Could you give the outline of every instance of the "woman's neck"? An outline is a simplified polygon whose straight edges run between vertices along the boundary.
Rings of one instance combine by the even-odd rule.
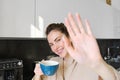
[[[66,61],[70,58],[70,55],[68,53],[63,59]]]
[[[69,54],[65,56],[64,59],[64,64],[69,65],[73,62],[73,59]]]

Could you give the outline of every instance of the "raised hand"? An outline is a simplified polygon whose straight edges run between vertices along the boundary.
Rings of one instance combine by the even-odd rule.
[[[85,20],[85,28],[84,26],[81,19],[79,14],[76,14],[74,19],[74,16],[70,13],[69,13],[67,18],[65,20],[65,24],[69,33],[71,41],[72,41],[72,45],[67,43],[68,42],[64,40],[66,40],[64,36],[63,39],[63,40],[65,44],[65,47],[71,56],[77,61],[81,64],[84,64],[88,66],[93,67],[100,63],[100,62],[104,60],[102,59],[99,48],[95,38],[92,33],[90,27],[90,26],[87,20]]]

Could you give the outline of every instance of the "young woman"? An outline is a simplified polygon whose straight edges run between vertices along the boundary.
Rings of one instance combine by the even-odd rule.
[[[60,57],[55,57],[51,59],[59,62],[60,64],[59,68],[54,76],[44,76],[41,70],[40,71],[40,67],[37,63],[34,71],[35,73],[35,77],[34,75],[33,80],[120,80],[120,74],[112,67],[105,62],[102,58],[96,40],[92,34],[89,24],[87,20],[85,21],[85,25],[86,27],[84,28],[81,20],[79,14],[76,14],[76,21],[70,12],[65,20],[65,25],[61,23],[53,23],[48,26],[46,30],[46,33],[47,39],[51,48],[53,52],[59,56]]]

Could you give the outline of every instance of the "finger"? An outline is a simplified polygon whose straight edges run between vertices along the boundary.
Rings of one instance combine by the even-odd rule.
[[[78,27],[80,31],[80,32],[85,33],[82,22],[80,15],[77,13],[76,12],[76,17],[78,25]]]
[[[87,21],[89,20],[85,20],[86,28],[87,33],[90,35],[92,35],[92,33],[89,22]]]
[[[70,26],[69,22],[67,18],[65,18],[65,24],[68,32],[72,40],[73,35],[74,37],[74,32],[73,32],[71,27]]]
[[[68,19],[70,23],[72,30],[74,31],[75,35],[79,33],[80,31],[77,26],[75,22],[75,19],[74,19],[72,14],[70,12],[68,15]]]
[[[62,37],[64,44],[65,48],[68,52],[71,57],[74,57],[75,56],[74,51],[74,50],[73,46],[69,43],[68,42],[67,40],[66,42],[67,39],[64,35],[63,38]]]

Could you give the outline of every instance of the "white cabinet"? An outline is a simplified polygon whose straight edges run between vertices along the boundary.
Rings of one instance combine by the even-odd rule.
[[[59,22],[64,22],[64,18],[67,16],[68,12],[72,12],[73,14],[77,12],[80,13],[82,18],[84,19],[88,18],[87,19],[90,21],[92,29],[93,32],[97,39],[98,38],[112,38],[114,37],[113,32],[113,12],[112,8],[101,1],[96,0],[90,1],[92,0],[75,0],[77,1],[71,0],[51,0],[53,1],[47,0],[36,0],[36,20],[39,20],[37,19],[40,15],[44,20],[44,27],[45,29],[47,25],[54,22],[61,23]]]
[[[111,3],[112,1],[111,6],[113,7],[119,10],[120,10],[120,0],[112,0]]]
[[[0,37],[29,37],[31,34],[30,35],[31,31],[30,33],[31,29],[31,25],[35,26],[34,25],[34,18],[35,14],[34,13],[35,3],[34,1],[36,0],[0,0]]]
[[[120,10],[116,9],[118,8],[113,8],[113,30],[114,38],[120,38]]]
[[[86,19],[87,18],[91,24],[91,27],[94,34],[96,38],[119,38],[120,36],[115,36],[119,34],[114,32],[114,26],[117,26],[115,21],[118,15],[114,9],[110,6],[103,2],[98,0],[75,0],[77,1],[71,0],[31,0],[0,0],[0,37],[42,37],[40,36],[45,37],[44,32],[45,29],[47,25],[54,22],[59,23],[64,22],[64,18],[67,16],[68,12],[70,12],[74,14],[77,12],[81,14],[82,19]],[[116,14],[115,16],[113,15]],[[118,24],[119,20],[117,23]]]
[[[113,26],[114,38],[120,38],[120,0],[113,0],[112,3],[112,5],[111,5],[113,8]]]

